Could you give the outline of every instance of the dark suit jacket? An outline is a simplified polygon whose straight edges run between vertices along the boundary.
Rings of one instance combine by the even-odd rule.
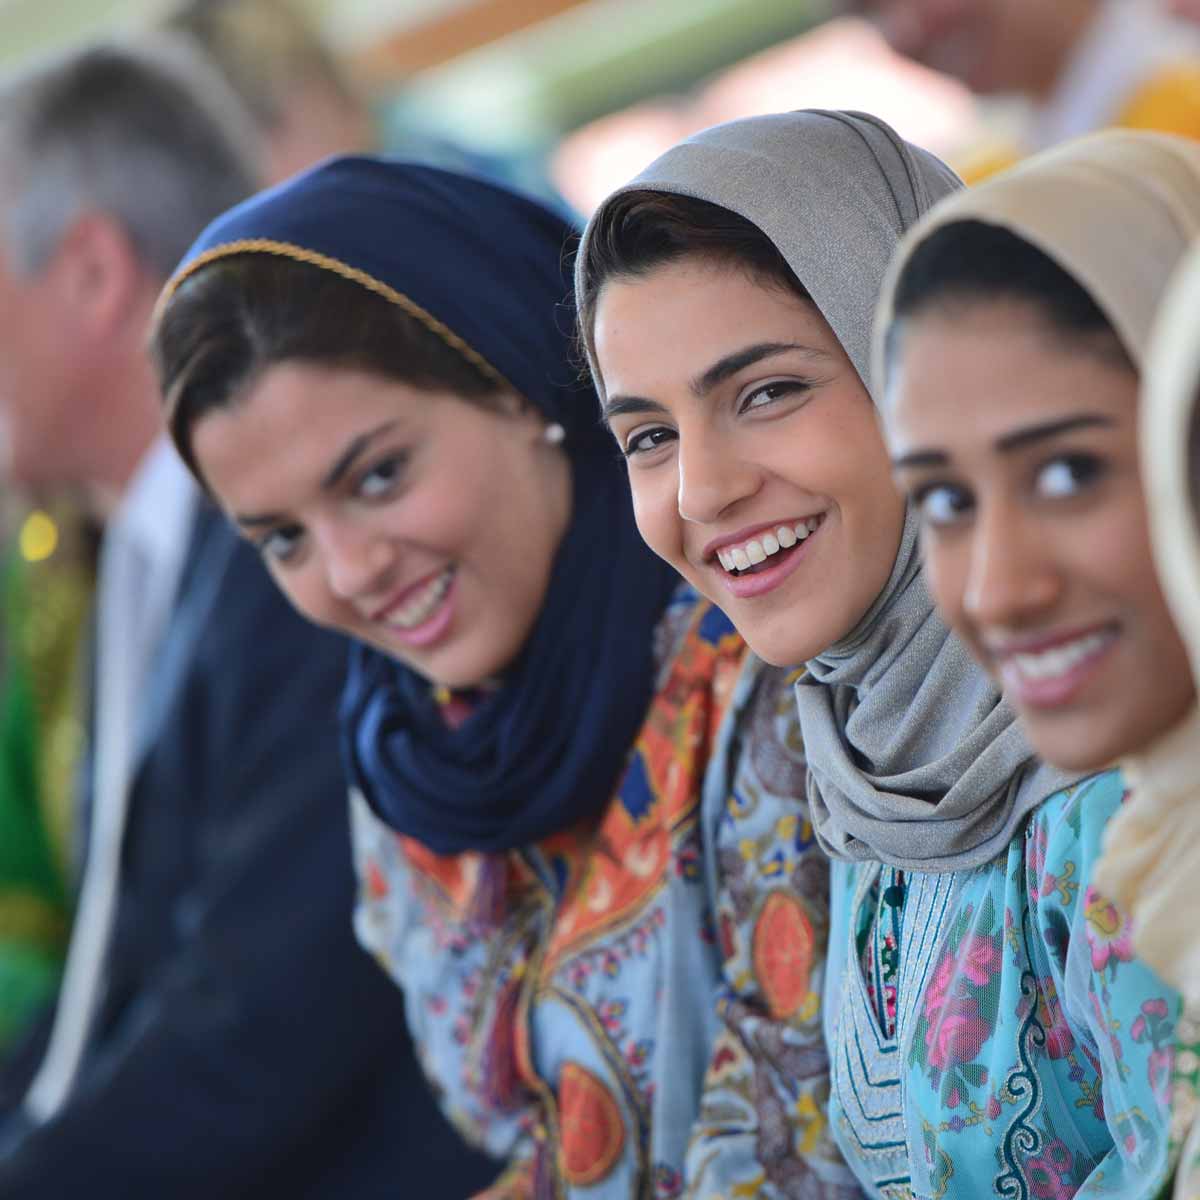
[[[75,1089],[61,1112],[42,1127],[11,1129],[0,1167],[0,1197],[176,1200],[245,1197],[395,1198],[462,1197],[486,1183],[496,1168],[466,1150],[442,1119],[417,1067],[405,1028],[401,995],[352,939],[353,887],[345,787],[339,764],[335,707],[344,670],[345,642],[306,625],[286,604],[251,550],[207,507],[198,514],[180,593],[145,702],[144,752],[134,783],[123,851],[122,875],[105,991]],[[9,1065],[8,1094],[21,1092],[38,1055],[29,1053]]]

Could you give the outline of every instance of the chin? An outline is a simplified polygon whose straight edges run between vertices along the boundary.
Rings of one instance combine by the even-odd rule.
[[[1091,736],[1077,736],[1061,730],[1039,732],[1029,721],[1021,719],[1029,740],[1039,758],[1061,770],[1086,774],[1102,771],[1113,767],[1118,759],[1132,750],[1125,739],[1097,738],[1093,732]]]
[[[790,669],[802,666],[809,660],[821,652],[821,647],[815,647],[808,641],[801,643],[793,636],[757,636],[751,631],[738,629],[753,653],[767,665],[779,668]]]

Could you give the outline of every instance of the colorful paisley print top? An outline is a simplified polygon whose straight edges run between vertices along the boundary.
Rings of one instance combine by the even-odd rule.
[[[941,874],[902,873],[875,864],[835,865],[826,1016],[832,1063],[831,1121],[843,1151],[870,1195],[895,1200],[997,1196],[1014,1200],[1068,1200],[1072,1197],[1152,1198],[1160,1194],[1168,1179],[1172,1061],[1179,997],[1132,957],[1129,923],[1089,882],[1105,823],[1121,802],[1122,786],[1116,773],[1106,773],[1052,796],[1030,818],[1003,858],[975,870]],[[889,1019],[888,989],[894,988],[894,1019]]]
[[[721,1124],[696,1126],[705,1079],[724,1070],[716,1001],[725,956],[733,973],[761,971],[771,1012],[804,1014],[795,1026],[793,1054],[801,1061],[806,1120],[818,1120],[828,1068],[822,1045],[818,996],[828,916],[828,868],[796,813],[804,772],[786,674],[758,665],[721,612],[682,588],[665,630],[659,686],[618,793],[597,827],[576,829],[518,853],[440,858],[385,828],[359,800],[354,804],[355,846],[362,891],[356,920],[360,938],[405,989],[410,1028],[446,1111],[468,1137],[508,1164],[491,1197],[584,1197],[638,1200],[707,1193],[685,1189],[685,1160],[690,1140],[702,1158],[730,1147]],[[747,835],[764,843],[737,867],[745,877],[744,911],[717,924],[700,820],[702,795],[791,813],[776,869],[765,862],[774,826]],[[772,888],[754,897],[759,866],[767,867]],[[816,1148],[828,1157],[831,1145],[817,1130]],[[751,931],[745,943],[733,925]]]

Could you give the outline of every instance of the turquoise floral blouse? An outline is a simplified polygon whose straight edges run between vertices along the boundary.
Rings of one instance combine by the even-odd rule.
[[[825,1020],[832,1062],[830,1115],[835,1137],[869,1195],[895,1200],[997,1196],[1015,1200],[1067,1200],[1072,1197],[1155,1198],[1167,1183],[1172,1048],[1179,1007],[1178,996],[1132,957],[1129,923],[1089,882],[1105,824],[1122,800],[1122,783],[1108,772],[1052,796],[1029,819],[1004,856],[979,869],[943,874],[908,873],[875,864],[834,865]]]

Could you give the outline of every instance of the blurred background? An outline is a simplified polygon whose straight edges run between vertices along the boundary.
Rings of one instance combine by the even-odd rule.
[[[129,33],[178,17],[243,77],[240,91],[277,95],[285,75],[311,70],[294,32],[281,33],[280,26],[298,21],[329,55],[355,99],[369,106],[374,144],[417,153],[437,144],[536,187],[548,182],[582,212],[668,145],[700,127],[752,113],[809,106],[858,108],[881,114],[908,137],[945,156],[969,177],[978,177],[1049,141],[1121,120],[1131,106],[1151,110],[1130,123],[1200,122],[1195,80],[1164,90],[1163,73],[1195,70],[1193,36],[1166,14],[1172,0],[269,0],[192,0],[180,7],[157,0],[0,0],[0,69],[39,52],[93,36]],[[307,160],[308,150],[280,160],[279,175]],[[304,124],[318,126],[320,102],[308,102]]]
[[[853,106],[886,115],[906,135],[952,156],[966,152],[981,128],[977,107],[964,84],[894,55],[872,25],[828,0],[281,0],[335,55],[348,85],[368,102],[382,143],[396,147],[421,137],[509,167],[520,178],[546,177],[581,211],[671,143],[694,129],[749,113],[806,106]],[[162,19],[172,6],[137,0],[0,0],[0,69],[40,51],[94,35],[130,32]],[[235,33],[246,74],[267,76],[275,37],[270,21],[245,20]],[[189,9],[232,10],[236,2],[218,0]]]

